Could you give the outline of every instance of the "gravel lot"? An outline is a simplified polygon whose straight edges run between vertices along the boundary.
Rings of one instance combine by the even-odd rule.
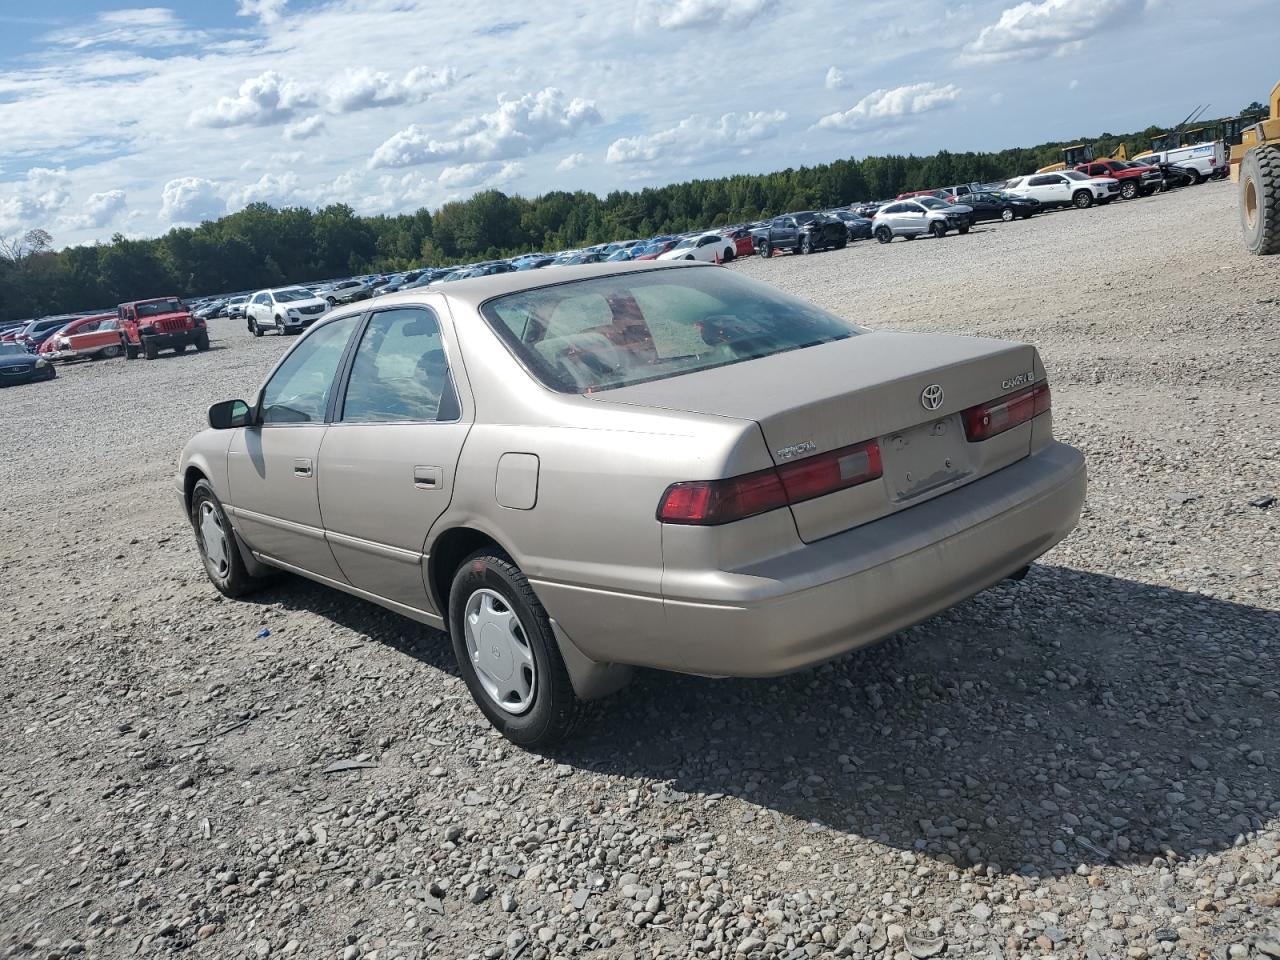
[[[0,609],[0,952],[7,956],[390,957],[720,957],[1239,958],[1280,956],[1280,505],[1280,402],[1271,380],[1279,369],[1280,263],[1243,254],[1231,185],[1214,183],[1170,195],[980,228],[967,235],[733,265],[869,325],[1014,337],[1038,343],[1050,372],[1059,434],[1086,451],[1093,480],[1081,527],[1018,584],[1006,583],[875,648],[779,681],[718,681],[650,674],[608,701],[576,741],[546,757],[515,750],[490,730],[455,673],[444,637],[370,605],[291,579],[247,602],[223,601],[207,583],[170,486],[176,455],[211,401],[248,393],[290,340],[248,338],[240,324],[216,320],[209,354],[71,365],[57,381],[0,393]]]

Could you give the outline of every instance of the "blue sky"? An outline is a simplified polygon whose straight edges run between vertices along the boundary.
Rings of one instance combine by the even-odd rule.
[[[444,3],[437,0],[182,0],[165,4],[49,0],[0,7],[0,236],[42,226],[62,245],[125,235],[151,236],[260,201],[314,206],[341,200],[370,215],[432,207],[489,186],[533,196],[552,189],[612,190],[886,152],[991,149],[1175,122],[1201,102],[1219,116],[1265,96],[1280,73],[1268,51],[1280,49],[1275,0],[1223,0],[1210,6],[1185,0],[669,0]]]

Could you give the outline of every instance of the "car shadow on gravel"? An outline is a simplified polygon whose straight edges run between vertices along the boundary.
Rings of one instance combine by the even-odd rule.
[[[1280,703],[1280,615],[1269,610],[1061,567],[1036,565],[1023,583],[1006,582],[883,643],[813,670],[769,680],[716,680],[641,670],[632,685],[597,705],[571,740],[548,754],[581,770],[652,784],[674,823],[698,830],[710,806],[737,797],[731,823],[792,858],[808,832],[854,835],[937,862],[983,867],[990,873],[1062,875],[1083,864],[1146,862],[1156,856],[1182,858],[1221,850],[1280,816],[1280,728],[1270,721]],[[290,578],[248,599],[313,613],[452,676],[458,675],[448,637],[376,606],[300,579]]]
[[[937,862],[984,866],[987,872],[1062,875],[1082,864],[1148,862],[1155,856],[1180,858],[1218,851],[1279,817],[1280,728],[1273,722],[1280,693],[1280,616],[1272,611],[1065,568],[1037,565],[1023,584],[1005,583],[890,640],[815,670],[773,680],[708,680],[649,672],[608,701],[572,742],[555,751],[557,760],[589,771],[660,782],[674,819],[701,819],[705,807],[732,796],[748,802],[729,814],[741,830],[772,842],[779,858],[794,858],[804,836],[779,844],[787,817],[805,822],[804,831],[857,835]]]

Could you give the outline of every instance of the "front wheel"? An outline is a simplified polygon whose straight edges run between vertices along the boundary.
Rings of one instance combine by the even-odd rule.
[[[886,227],[880,227],[875,232],[875,236],[878,242],[882,244],[888,244],[893,240],[892,231]]]
[[[57,371],[52,363],[48,363],[46,367],[45,380],[52,380],[57,378]]]
[[[1093,193],[1082,190],[1075,193],[1072,201],[1074,206],[1078,209],[1086,209],[1092,206],[1094,201]]]
[[[248,323],[249,332],[256,337],[261,337],[264,335],[264,331],[260,328],[258,326],[255,321],[251,319]]]
[[[842,250],[846,248],[849,241],[847,237],[843,237],[836,241],[835,248],[837,250]]]
[[[930,227],[930,232],[935,238],[942,239],[947,234],[947,228],[945,224],[936,220]]]
[[[152,339],[147,338],[143,340],[142,347],[144,357],[148,360],[153,360],[157,358],[159,354],[159,349]]]
[[[1240,165],[1240,210],[1241,224],[1246,247],[1251,254],[1268,255],[1280,253],[1280,146],[1259,146],[1246,153]]]
[[[796,252],[801,255],[807,255],[813,252],[811,237],[807,236],[802,236],[796,248]]]
[[[770,241],[764,240],[759,243],[757,249],[757,253],[761,258],[768,259],[772,256],[773,253]]]
[[[721,259],[723,263],[731,262],[735,257],[736,251],[732,248],[726,248]]]
[[[501,551],[490,549],[477,552],[462,562],[454,576],[449,599],[449,629],[459,669],[471,695],[492,725],[509,740],[524,747],[546,747],[568,735],[584,709],[574,692],[547,614],[521,570]]]
[[[139,355],[139,346],[132,344],[126,344],[125,349],[127,359],[132,360],[137,359]]]
[[[229,597],[242,596],[264,585],[266,579],[252,576],[246,568],[237,546],[234,533],[218,498],[207,480],[201,479],[196,483],[192,495],[189,517],[196,537],[197,547],[209,579],[220,592]]]
[[[1012,222],[1015,218],[1015,214],[1012,208],[1004,208],[1001,212],[1001,219],[1005,222]]]
[[[1136,198],[1139,192],[1137,183],[1131,180],[1126,180],[1121,186],[1120,195],[1122,199],[1129,200]]]
[[[971,228],[971,226],[968,222],[964,222],[958,226],[958,232],[962,235],[968,234]]]
[[[207,332],[199,335],[195,342],[196,350],[203,353],[209,349],[210,343]]]

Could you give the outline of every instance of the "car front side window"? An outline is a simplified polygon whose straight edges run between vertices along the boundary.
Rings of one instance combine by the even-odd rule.
[[[459,411],[437,315],[425,306],[380,311],[372,316],[356,350],[344,400],[341,420],[348,423],[453,421],[458,419]]]
[[[304,337],[286,357],[263,389],[260,405],[260,422],[265,425],[276,424],[323,423],[335,376],[347,344],[359,320],[359,316],[349,316],[320,326]]]

